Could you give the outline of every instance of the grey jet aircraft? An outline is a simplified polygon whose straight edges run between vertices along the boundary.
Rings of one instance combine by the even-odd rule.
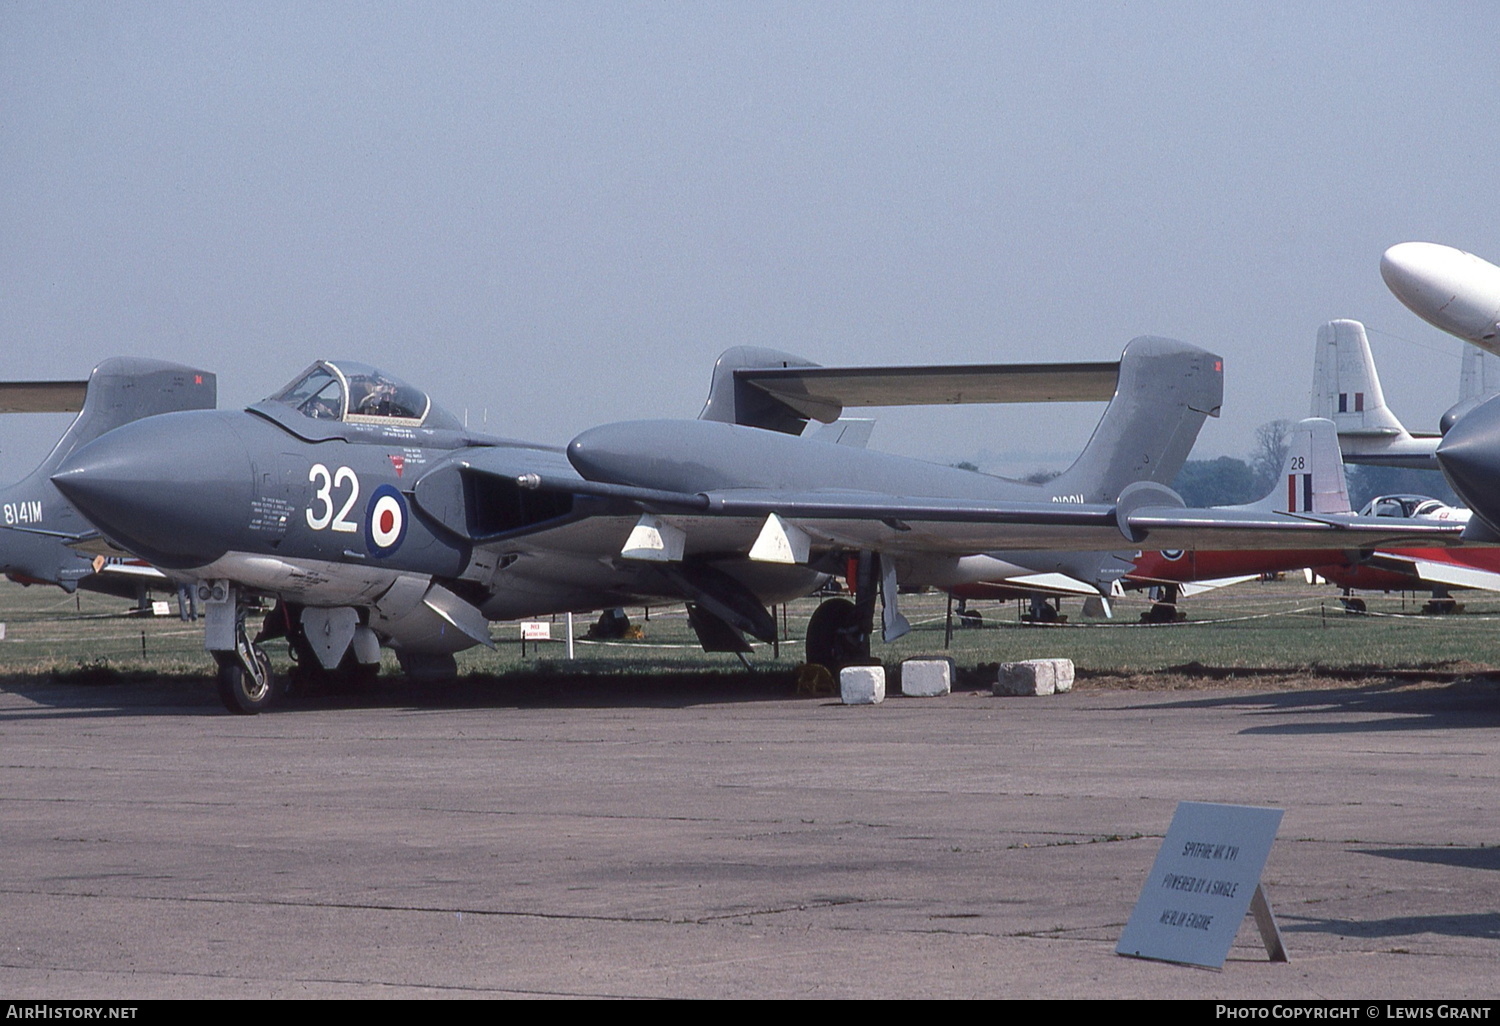
[[[877,589],[883,597],[883,634],[894,638],[906,627],[897,607],[900,583],[952,585],[968,566],[982,571],[997,551],[1023,557],[1036,570],[1048,558],[1062,574],[1101,564],[1099,554],[1126,544],[1132,549],[1360,548],[1389,543],[1453,544],[1461,528],[1454,524],[1394,523],[1301,507],[1285,513],[1263,508],[1188,509],[1169,488],[1205,416],[1219,409],[1222,364],[1217,357],[1179,342],[1145,337],[1131,342],[1119,367],[1119,387],[1087,450],[1065,474],[1042,485],[1008,481],[874,452],[850,454],[833,465],[795,440],[730,424],[648,421],[606,425],[580,434],[567,449],[573,468],[595,485],[654,491],[648,518],[680,535],[671,547],[682,552],[707,518],[739,525],[739,550],[811,565],[829,553],[859,553],[861,578],[855,603],[831,599],[813,616],[808,635],[808,660],[842,662],[867,656]],[[738,374],[810,409],[824,370],[749,370]],[[547,490],[569,486],[537,479],[531,486]]]
[[[217,657],[221,698],[234,712],[259,712],[275,698],[276,684],[260,641],[284,636],[303,671],[365,678],[378,669],[382,644],[393,646],[406,672],[417,676],[453,673],[455,651],[491,642],[487,621],[644,602],[688,599],[699,633],[711,639],[728,619],[767,639],[775,628],[763,606],[814,590],[827,576],[811,568],[758,564],[730,554],[710,554],[667,572],[618,556],[634,518],[621,499],[530,492],[516,483],[526,472],[577,478],[560,447],[539,446],[471,432],[421,390],[362,363],[319,361],[272,397],[245,410],[186,412],[144,420],[113,431],[51,467],[51,479],[121,551],[139,557],[177,578],[194,580],[205,614],[205,646]],[[257,632],[245,625],[250,603],[263,595],[277,600]]]
[[[77,448],[119,426],[141,418],[169,412],[210,409],[216,405],[216,376],[191,367],[142,358],[112,358],[99,364],[86,381],[37,381],[0,383],[0,413],[77,412],[76,418],[40,465],[24,479],[0,490],[0,573],[21,584],[52,584],[71,592],[78,588],[140,599],[149,587],[169,583],[158,570],[138,562],[89,553],[81,549],[99,533],[58,491],[49,478]]]
[[[490,642],[488,621],[650,602],[682,601],[706,650],[744,651],[746,634],[769,641],[776,627],[765,605],[809,593],[853,558],[859,567],[856,601],[822,605],[808,631],[809,659],[839,662],[867,652],[876,592],[884,582],[886,635],[900,633],[895,582],[944,584],[965,576],[964,559],[993,550],[1111,550],[1153,539],[1153,547],[1192,548],[1209,536],[1217,548],[1254,543],[1268,528],[1321,539],[1360,534],[1361,526],[1322,516],[1187,510],[1167,487],[1223,393],[1220,359],[1183,343],[1145,337],[1131,343],[1118,363],[904,368],[824,368],[773,350],[733,349],[716,364],[708,402],[698,420],[619,425],[584,432],[566,450],[471,433],[419,389],[361,363],[318,362],[272,397],[245,410],[172,413],[121,426],[72,453],[51,478],[113,544],[198,585],[206,613],[205,646],[217,660],[220,695],[231,711],[255,713],[275,700],[276,681],[260,641],[285,635],[299,666],[361,677],[378,667],[382,645],[392,646],[408,674],[452,673],[455,651]],[[1033,485],[802,437],[811,419],[832,424],[848,406],[981,401],[1111,398],[1090,444],[1069,471],[1048,485]],[[276,600],[255,634],[246,616],[259,596]],[[1403,534],[1386,520],[1380,539]]]

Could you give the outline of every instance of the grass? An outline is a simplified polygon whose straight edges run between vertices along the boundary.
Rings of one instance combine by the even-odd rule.
[[[961,668],[1023,658],[1068,657],[1085,673],[1145,673],[1186,667],[1294,671],[1488,669],[1500,629],[1500,596],[1460,592],[1463,614],[1429,617],[1418,612],[1426,596],[1366,595],[1370,615],[1345,616],[1333,589],[1290,581],[1240,584],[1184,601],[1189,622],[1163,626],[1142,625],[1138,619],[1149,603],[1137,595],[1116,602],[1114,620],[1083,619],[1077,599],[1064,602],[1069,624],[1057,626],[1022,625],[1018,603],[970,603],[984,618],[983,628],[955,630],[945,649],[944,595],[901,596],[901,609],[914,625],[911,633],[891,644],[875,643],[876,655],[889,665],[911,657],[951,655]],[[6,633],[0,644],[0,674],[48,674],[80,685],[145,676],[210,674],[213,664],[202,648],[202,627],[176,618],[132,615],[133,603],[95,595],[68,596],[55,589],[6,584],[0,584],[0,618]],[[599,643],[582,639],[592,617],[575,616],[576,660],[567,661],[562,640],[527,644],[524,657],[517,624],[493,624],[494,650],[474,649],[459,655],[461,673],[497,676],[570,676],[741,672],[742,666],[733,655],[701,653],[680,606],[627,611],[645,635],[641,640]],[[791,673],[801,661],[801,639],[817,600],[804,598],[778,613],[786,622],[779,657],[770,645],[758,645],[751,661],[756,670]],[[289,665],[283,643],[267,646],[280,669]],[[565,617],[554,617],[553,637],[565,636]]]

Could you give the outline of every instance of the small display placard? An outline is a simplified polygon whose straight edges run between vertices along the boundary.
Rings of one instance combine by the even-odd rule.
[[[1181,801],[1117,948],[1117,954],[1221,968],[1250,906],[1284,812],[1278,809]]]

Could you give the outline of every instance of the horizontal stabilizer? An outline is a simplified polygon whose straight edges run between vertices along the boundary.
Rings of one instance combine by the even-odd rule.
[[[1115,394],[1120,366],[1116,361],[1066,364],[996,364],[859,367],[823,367],[789,353],[757,347],[737,347],[724,352],[714,366],[708,401],[698,418],[800,435],[810,420],[832,425],[850,407],[966,404],[970,403],[1107,401]]]
[[[40,413],[77,412],[82,409],[87,387],[87,381],[30,381],[26,382],[0,382],[0,413]]]
[[[989,364],[926,366],[846,367],[785,367],[740,369],[735,372],[736,380],[766,393],[805,416],[831,424],[848,407],[991,403],[1108,401],[1114,394],[1119,370],[1118,361],[1069,364]]]

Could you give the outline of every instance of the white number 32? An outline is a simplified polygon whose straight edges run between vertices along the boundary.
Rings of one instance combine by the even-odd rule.
[[[357,476],[353,470],[346,466],[340,467],[332,475],[324,464],[314,464],[309,471],[309,481],[317,484],[313,505],[306,510],[306,518],[309,527],[314,530],[321,530],[331,527],[335,532],[353,533],[358,530],[357,524],[347,518],[357,502],[360,490]],[[333,490],[342,488],[347,482],[350,489],[348,496],[335,516]],[[313,512],[320,507],[320,513]]]

